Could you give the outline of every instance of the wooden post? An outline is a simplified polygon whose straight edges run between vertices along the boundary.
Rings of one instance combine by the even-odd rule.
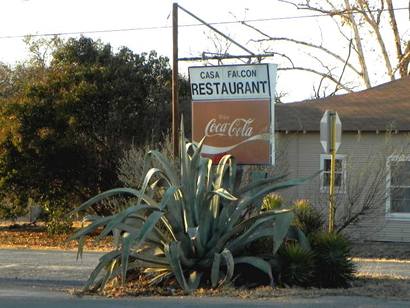
[[[330,124],[329,122],[330,130],[330,142],[331,164],[329,190],[329,200],[328,217],[329,215],[328,224],[328,232],[330,233],[334,232],[335,217],[335,206],[334,202],[335,202],[334,194],[335,178],[336,156],[336,114],[333,112],[329,112],[329,116]]]
[[[178,150],[179,140],[178,136],[179,118],[179,110],[178,87],[178,4],[173,2],[172,11],[172,39],[173,43],[172,62],[172,124],[172,133],[173,153],[175,160],[178,156]]]

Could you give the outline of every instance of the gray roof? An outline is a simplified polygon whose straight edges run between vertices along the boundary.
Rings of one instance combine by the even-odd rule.
[[[324,112],[327,110],[337,111],[342,123],[342,127],[344,131],[384,131],[389,130],[410,131],[410,76],[393,81],[368,89],[358,92],[319,99],[309,100],[294,103],[276,104],[275,109],[276,131],[319,131],[319,124]]]

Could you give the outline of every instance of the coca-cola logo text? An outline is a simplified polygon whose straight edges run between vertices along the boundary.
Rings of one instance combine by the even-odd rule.
[[[255,119],[249,118],[248,119],[242,118],[237,118],[230,122],[226,121],[222,122],[222,121],[218,122],[215,118],[210,120],[207,124],[205,128],[205,137],[219,136],[240,137],[251,137],[253,134],[253,129],[252,124]]]

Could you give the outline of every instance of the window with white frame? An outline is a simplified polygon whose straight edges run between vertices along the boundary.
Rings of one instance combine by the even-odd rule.
[[[346,155],[337,154],[335,164],[335,193],[341,193],[345,191],[346,171]],[[328,192],[329,190],[331,171],[331,154],[321,154],[320,159],[320,170],[323,170],[321,174],[320,182],[320,186],[321,192]]]
[[[410,156],[402,155],[393,155],[388,158],[387,163],[387,190],[386,213],[388,217],[395,218],[406,218],[410,219]]]

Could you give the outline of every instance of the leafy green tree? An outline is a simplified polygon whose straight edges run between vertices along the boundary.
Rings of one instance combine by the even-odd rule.
[[[19,203],[24,207],[29,197],[50,208],[63,207],[69,208],[88,197],[117,183],[117,162],[124,148],[132,144],[137,145],[160,140],[170,125],[170,88],[171,72],[168,59],[157,55],[155,52],[136,54],[125,47],[114,53],[111,46],[88,38],[82,37],[78,39],[70,39],[65,42],[56,39],[52,45],[51,58],[47,59],[39,57],[40,44],[30,46],[35,55],[32,60],[13,69],[1,66],[1,71],[5,76],[7,92],[2,89],[0,115],[1,128],[0,133],[0,192],[4,200],[13,200],[13,204]],[[186,87],[187,82],[183,80],[181,93],[187,92]]]

